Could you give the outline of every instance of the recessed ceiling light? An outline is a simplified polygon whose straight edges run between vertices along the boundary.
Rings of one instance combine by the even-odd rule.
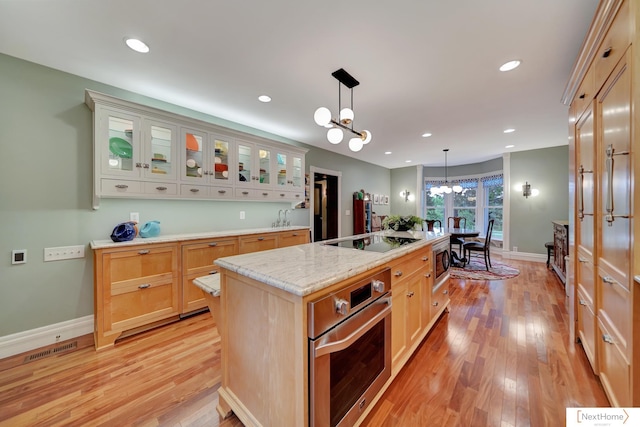
[[[149,47],[142,41],[138,39],[130,38],[125,38],[125,42],[128,47],[137,52],[142,53],[146,53],[150,51]]]
[[[387,151],[383,154],[388,155],[393,153],[391,151]]]
[[[507,129],[506,129],[503,131],[506,135],[506,133],[510,133],[515,132],[515,129],[513,128],[509,128]]]
[[[405,160],[405,163],[410,163],[413,161],[411,160]]]
[[[512,70],[516,68],[521,64],[521,60],[513,60],[503,64],[499,69],[500,71],[504,72]]]
[[[258,100],[264,103],[267,103],[271,101],[271,97],[270,97],[267,95],[260,95],[258,98]]]
[[[426,133],[422,134],[422,137],[427,138],[427,137],[431,137],[433,135],[430,133]]]
[[[516,146],[512,144],[510,145],[506,145],[505,148],[512,148]]]

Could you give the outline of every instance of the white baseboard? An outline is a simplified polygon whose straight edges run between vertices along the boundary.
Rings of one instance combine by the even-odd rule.
[[[91,315],[42,327],[2,337],[0,337],[0,359],[8,357],[67,340],[78,337],[83,335],[92,334],[94,329],[94,316]]]
[[[529,261],[546,263],[547,255],[545,254],[528,253],[522,252],[503,251],[501,256],[505,259],[515,259]]]

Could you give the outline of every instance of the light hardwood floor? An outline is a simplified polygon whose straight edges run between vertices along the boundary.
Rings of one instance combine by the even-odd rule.
[[[545,264],[510,260],[509,264],[522,270],[518,277],[504,281],[468,281],[452,280],[450,312],[442,317],[365,421],[362,426],[534,426],[564,426],[565,408],[571,406],[608,406],[608,402],[597,379],[592,373],[581,347],[569,341],[567,303],[561,283]],[[215,410],[220,382],[220,353],[219,336],[209,312],[118,342],[114,348],[98,352],[89,347],[16,366],[0,360],[0,426],[240,426],[236,417],[222,421]]]

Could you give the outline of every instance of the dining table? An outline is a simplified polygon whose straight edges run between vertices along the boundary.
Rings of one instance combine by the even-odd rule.
[[[445,228],[443,231],[450,234],[452,238],[466,238],[477,237],[480,235],[480,231],[474,229],[466,228]],[[464,249],[462,254],[459,254],[451,249],[450,258],[450,265],[456,267],[464,267],[468,261],[465,256]]]

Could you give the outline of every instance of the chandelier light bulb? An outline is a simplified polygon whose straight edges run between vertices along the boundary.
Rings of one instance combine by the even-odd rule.
[[[448,194],[450,194],[452,191],[453,190],[449,187],[445,187],[444,192]]]
[[[371,132],[367,130],[364,130],[361,132],[364,138],[363,139],[362,143],[366,145],[367,144],[372,140]]]
[[[349,147],[351,151],[356,152],[360,151],[363,147],[363,144],[361,139],[356,137],[350,139],[349,143]]]
[[[315,111],[314,116],[314,121],[320,126],[325,126],[330,123],[331,119],[331,113],[329,109],[325,107],[320,107]]]
[[[351,109],[347,108],[343,108],[340,112],[340,122],[346,125],[352,123],[352,122],[354,118],[354,113]]]
[[[327,133],[327,137],[328,141],[332,144],[339,144],[343,139],[343,133],[341,129],[335,127],[330,129],[329,129]]]
[[[462,186],[458,185],[454,185],[452,188],[453,191],[457,193],[459,193],[463,191]]]

